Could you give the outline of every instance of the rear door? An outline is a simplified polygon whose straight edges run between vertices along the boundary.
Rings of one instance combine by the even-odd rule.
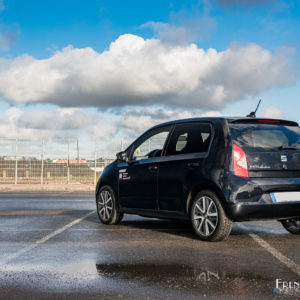
[[[165,153],[159,165],[158,182],[158,204],[159,210],[183,212],[185,208],[185,202],[190,188],[196,180],[200,180],[199,177],[203,176],[204,169],[204,163],[207,156],[212,134],[212,128],[210,123],[193,122],[189,123],[176,124]]]
[[[246,153],[249,172],[249,177],[300,177],[300,130],[298,126],[290,126],[280,122],[277,123],[265,121],[250,124],[238,123],[229,124],[232,138],[232,142],[242,148]]]

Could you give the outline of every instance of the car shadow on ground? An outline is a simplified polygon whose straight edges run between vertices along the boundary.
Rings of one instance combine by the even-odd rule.
[[[198,240],[197,236],[194,232],[191,224],[189,220],[164,219],[152,218],[146,218],[138,216],[132,215],[125,215],[123,220],[117,225],[113,225],[115,229],[119,228],[124,230],[126,227],[130,229],[139,229],[143,230],[156,231],[162,233],[170,234],[174,236],[183,237]],[[230,236],[246,236],[250,234],[255,234],[263,236],[278,237],[278,239],[284,239],[289,238],[294,235],[289,234],[281,225],[278,221],[269,221],[265,222],[261,221],[253,221],[251,222],[245,222],[241,223],[237,222],[234,222]],[[101,224],[96,214],[95,214],[85,219],[87,221],[99,224]]]
[[[183,236],[195,239],[197,238],[189,221],[182,220],[178,220],[149,218],[144,218],[140,217],[139,219],[134,220],[126,219],[121,222],[118,226],[125,226],[131,228],[137,228],[147,230],[155,231],[163,233],[167,233],[180,236]]]

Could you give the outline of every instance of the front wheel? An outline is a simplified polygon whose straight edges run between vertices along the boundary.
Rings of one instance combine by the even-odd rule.
[[[293,219],[283,220],[281,222],[284,228],[288,231],[293,234],[300,234],[300,218],[291,218]]]
[[[100,220],[103,224],[109,224],[111,225],[119,223],[122,219],[123,217],[123,213],[120,213],[118,207],[113,189],[110,186],[106,185],[101,188],[98,194],[97,201],[96,200],[97,208],[97,213]]]
[[[230,234],[232,227],[232,221],[227,217],[220,201],[217,195],[213,192],[209,190],[204,190],[197,194],[192,204],[191,209],[190,216],[193,227],[194,230],[200,239],[206,241],[221,241],[226,239]]]

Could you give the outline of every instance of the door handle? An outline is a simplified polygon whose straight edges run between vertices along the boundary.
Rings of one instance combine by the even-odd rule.
[[[158,167],[155,165],[151,166],[150,167],[149,165],[148,170],[152,172],[157,171]]]
[[[189,169],[194,169],[200,166],[200,163],[195,163],[197,162],[193,163],[188,163],[187,165]]]

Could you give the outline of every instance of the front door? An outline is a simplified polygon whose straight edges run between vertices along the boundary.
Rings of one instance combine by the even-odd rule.
[[[157,178],[159,163],[166,142],[172,127],[170,125],[149,131],[139,138],[132,146],[129,162],[125,164],[124,163],[119,166],[119,197],[121,208],[147,209],[157,210]]]

